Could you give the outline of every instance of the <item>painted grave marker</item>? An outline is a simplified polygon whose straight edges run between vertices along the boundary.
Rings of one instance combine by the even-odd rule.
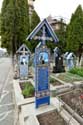
[[[18,58],[19,71],[19,75],[20,79],[28,79],[28,64],[30,55],[30,51],[24,43],[17,51],[16,53],[19,55]]]
[[[65,69],[63,65],[63,59],[61,51],[58,47],[55,47],[54,52],[54,54],[55,66],[53,66],[53,73],[58,73],[65,72]]]
[[[46,41],[52,41],[57,42],[58,40],[58,39],[53,30],[52,27],[51,27],[46,19],[43,20],[43,21],[38,24],[38,25],[31,33],[27,38],[27,40],[32,40],[34,37],[34,40],[36,40],[40,42],[35,49],[35,62],[34,60],[35,64],[35,100],[36,108],[37,108],[42,105],[47,104],[49,105],[50,103],[50,94],[49,75],[50,59],[50,52],[46,45]],[[39,31],[41,35],[38,35]]]

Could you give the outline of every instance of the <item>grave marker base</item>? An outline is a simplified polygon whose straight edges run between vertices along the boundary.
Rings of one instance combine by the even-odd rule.
[[[50,96],[47,97],[39,98],[40,99],[36,98],[35,100],[36,104],[36,108],[41,107],[39,106],[48,105],[46,104],[50,105]]]
[[[53,73],[58,73],[65,72],[65,67],[64,66],[56,68],[58,67],[54,66],[53,67]]]

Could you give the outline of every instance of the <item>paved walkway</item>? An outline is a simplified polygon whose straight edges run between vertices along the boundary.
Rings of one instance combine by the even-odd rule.
[[[14,103],[13,99],[14,101],[13,96],[13,87],[12,83],[13,84],[12,80],[13,78],[13,74],[11,60],[10,58],[0,58],[0,125],[14,125]]]

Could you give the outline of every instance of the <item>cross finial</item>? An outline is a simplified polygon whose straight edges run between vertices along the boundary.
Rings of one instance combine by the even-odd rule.
[[[42,44],[45,45],[46,37],[45,26],[43,26],[43,30],[42,33],[43,31],[42,40]]]
[[[42,29],[42,36],[35,36],[34,39],[37,40],[41,40],[42,45],[45,45],[46,44],[46,40],[52,41],[52,38],[51,37],[47,37],[46,34],[45,26],[43,26]]]
[[[46,41],[51,41],[58,42],[59,41],[57,37],[52,28],[46,19],[45,19],[41,22],[37,25],[37,26],[30,34],[27,38],[27,40],[32,40],[32,39],[41,41],[41,42],[44,46]],[[41,36],[36,36],[38,32],[42,32]]]
[[[25,55],[26,51],[25,53],[25,48],[23,48],[23,55]]]

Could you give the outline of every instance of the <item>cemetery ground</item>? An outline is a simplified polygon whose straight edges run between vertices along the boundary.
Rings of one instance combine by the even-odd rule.
[[[60,98],[67,104],[76,112],[83,118],[83,88],[79,88],[81,89],[76,89],[71,92],[70,93],[61,95]]]
[[[30,67],[29,68],[29,76],[27,82],[25,81],[27,80],[14,80],[14,84],[15,93],[16,105],[16,109],[19,115],[17,118],[17,124],[22,125],[33,125],[34,122],[34,125],[65,125],[69,124],[76,125],[82,125],[83,123],[83,77],[68,72],[62,73],[58,73],[58,74],[50,72],[50,76],[49,81],[50,81],[51,97],[51,104],[46,106],[42,106],[37,109],[35,109],[35,105],[34,90],[35,86],[34,79],[34,70],[32,66]],[[33,88],[30,93],[30,90],[28,90],[29,86],[33,86]],[[28,95],[31,94],[32,92],[32,95]],[[28,82],[29,85],[27,85]],[[28,96],[25,95],[27,94]],[[24,96],[23,94],[24,92]],[[18,96],[19,94],[19,98]],[[19,118],[19,122],[18,120]]]
[[[63,73],[56,74],[51,72],[49,82],[50,80],[51,98],[51,104],[46,106],[42,106],[37,109],[35,109],[35,105],[34,90],[35,86],[34,81],[34,75],[33,67],[29,67],[29,76],[27,81],[25,80],[21,80],[17,79],[13,80],[13,72],[10,58],[1,58],[0,61],[0,125],[25,125],[65,125],[69,124],[76,125],[82,125],[83,123],[83,77],[82,77],[78,75],[67,72]],[[14,95],[13,97],[13,93],[14,91]]]
[[[73,83],[77,82],[82,82],[83,81],[83,77],[79,75],[68,72],[64,73],[56,74],[56,77],[61,80],[67,83],[75,84]],[[53,73],[53,75],[54,75],[54,74]]]

